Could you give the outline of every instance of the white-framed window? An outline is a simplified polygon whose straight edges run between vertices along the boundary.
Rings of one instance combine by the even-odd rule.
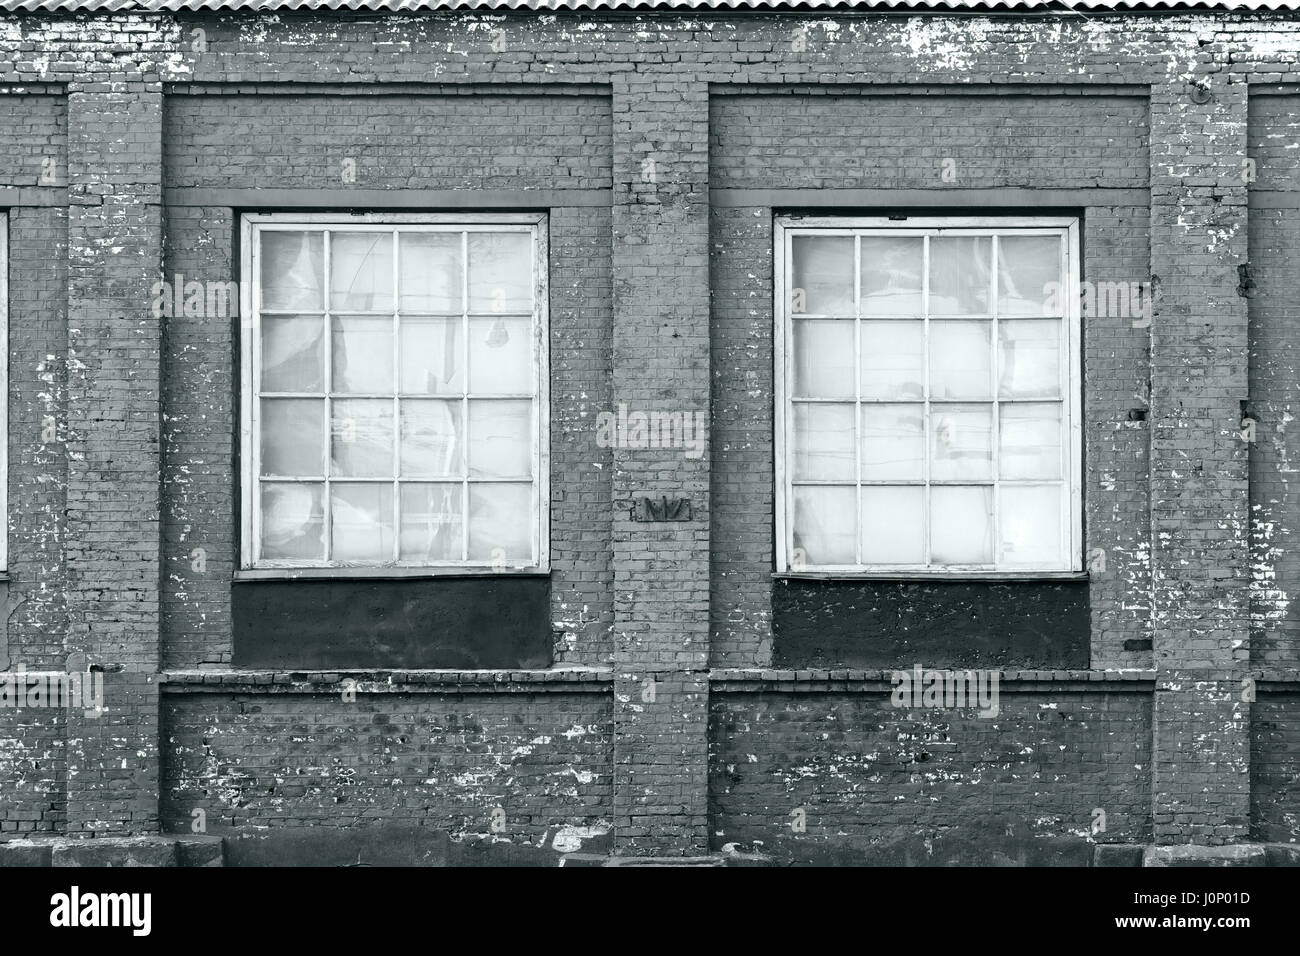
[[[777,571],[936,576],[1073,573],[1082,570],[1081,411],[1078,220],[1071,218],[836,218],[782,217],[775,226],[775,321]]]
[[[242,567],[250,570],[287,568],[424,569],[433,572],[544,570],[547,565],[547,228],[544,214],[408,215],[247,214],[242,223],[241,339]]]

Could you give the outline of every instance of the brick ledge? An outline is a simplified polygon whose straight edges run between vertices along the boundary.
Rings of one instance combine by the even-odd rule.
[[[358,694],[429,692],[454,690],[527,692],[551,690],[562,691],[606,691],[613,682],[613,669],[596,667],[565,667],[550,669],[502,670],[418,670],[414,669],[312,670],[172,670],[159,675],[163,692],[229,692],[234,690],[273,693],[341,693],[345,681],[353,681]]]

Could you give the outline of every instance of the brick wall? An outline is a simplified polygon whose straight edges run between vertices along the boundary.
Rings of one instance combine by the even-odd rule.
[[[252,85],[237,95],[193,92],[201,87],[182,87],[166,100],[168,218],[165,275],[220,281],[238,279],[238,209],[184,190],[218,188],[316,190],[342,188],[342,161],[356,162],[356,188],[388,190],[607,190],[610,180],[609,99],[581,89],[568,95],[479,95],[468,89],[442,96],[329,94],[291,95]],[[595,416],[610,407],[610,230],[608,209],[567,204],[562,192],[549,208],[550,322],[552,623],[557,661],[591,664],[607,659],[612,602],[609,563],[609,450],[596,446]],[[238,408],[238,327],[226,317],[167,321],[165,327],[165,544],[169,581],[164,591],[165,661],[174,667],[230,663],[230,577],[238,562],[237,460],[232,424]]]
[[[833,215],[842,190],[871,190],[838,203],[872,202],[887,212],[935,210],[979,216],[971,190],[1044,190],[1041,210],[1063,202],[1083,221],[1083,280],[1094,282],[1148,282],[1148,158],[1146,101],[1128,91],[1076,90],[1020,85],[996,95],[950,87],[895,87],[887,97],[836,88],[750,87],[711,98],[710,183],[715,189],[752,191],[712,213],[714,411],[712,583],[712,660],[721,666],[770,665],[772,538],[774,502],[772,286],[773,203],[817,204],[810,210]],[[1128,316],[1084,317],[1085,551],[1104,550],[1106,567],[1090,582],[1092,664],[1101,667],[1149,665],[1147,612],[1126,596],[1149,589],[1145,425],[1128,414],[1147,405],[1148,332]],[[949,615],[981,621],[977,605],[953,598]],[[948,184],[941,176],[946,158],[955,161],[956,180]],[[748,204],[754,190],[767,191],[764,205]],[[832,605],[853,617],[853,599]],[[986,200],[996,210],[1006,200],[1006,192]],[[940,652],[931,662],[948,664],[953,659]],[[959,633],[950,635],[954,645],[969,646]],[[1053,665],[1046,657],[1025,664]]]
[[[66,825],[67,798],[66,763],[66,721],[62,714],[35,710],[19,711],[4,711],[0,719],[0,778],[3,782],[4,800],[0,807],[0,838],[21,838],[62,833]]]
[[[894,708],[889,691],[866,684],[847,694],[842,680],[835,689],[784,691],[715,688],[710,709],[710,831],[715,850],[766,854],[779,860],[815,860],[828,864],[951,865],[1087,865],[1091,843],[1141,843],[1151,838],[1151,711],[1149,691],[1083,690],[1069,686],[1024,688],[1001,683],[997,717],[981,717],[977,709]]]
[[[1298,160],[1290,146],[1300,140],[1300,95],[1275,92],[1252,95],[1249,104],[1248,148],[1256,181],[1250,189],[1249,256],[1250,263],[1249,344],[1250,409],[1256,421],[1256,440],[1250,455],[1252,661],[1265,665],[1294,666],[1300,647],[1300,620],[1290,598],[1300,583],[1300,559],[1293,545],[1300,505],[1287,477],[1292,469],[1292,422],[1300,405],[1300,388],[1295,371],[1300,359],[1295,333],[1300,324],[1300,310],[1289,275],[1300,230],[1295,213],[1300,197],[1295,182]]]
[[[784,87],[723,89],[710,100],[711,185],[716,188],[986,188],[1145,187],[1148,179],[1146,102],[1139,96],[1089,88],[1067,94],[1059,88],[1022,85],[990,95],[985,88],[909,86],[882,92],[866,89]],[[942,178],[945,158],[955,161],[955,180]]]
[[[1300,694],[1287,687],[1261,689],[1251,712],[1251,834],[1254,839],[1295,843],[1300,829],[1300,748],[1296,745],[1300,732]]]
[[[105,667],[108,715],[0,715],[4,832],[188,832],[191,802],[209,799],[215,826],[413,823],[479,835],[481,800],[522,793],[520,833],[536,847],[550,828],[598,826],[620,854],[695,853],[763,840],[784,859],[954,860],[985,818],[1004,827],[973,846],[1012,861],[1079,861],[1091,809],[1103,807],[1115,842],[1297,839],[1284,746],[1298,708],[1290,689],[1243,700],[1241,682],[1265,667],[1277,689],[1297,681],[1288,426],[1295,376],[1290,276],[1300,33],[1288,17],[1205,13],[1102,18],[711,14],[706,21],[683,15],[174,16],[6,17],[0,41],[0,190],[10,231],[8,666]],[[527,675],[492,674],[504,687],[478,697],[433,686],[344,705],[324,674],[259,684],[231,674],[230,588],[237,552],[237,323],[152,317],[150,288],[162,276],[235,278],[239,211],[286,209],[544,209],[550,214],[552,628],[557,671],[598,666],[597,691],[534,691]],[[880,689],[820,688],[810,669],[749,689],[772,661],[772,213],[807,209],[1079,214],[1086,280],[1161,282],[1152,327],[1085,318],[1085,540],[1107,563],[1088,580],[1088,667],[1008,694],[1005,718],[991,722],[886,711]],[[704,458],[595,445],[594,416],[618,405],[710,412],[711,444]],[[637,497],[686,497],[689,521],[633,521]],[[922,742],[943,771],[915,774],[864,757],[905,758]],[[311,782],[290,796],[258,789],[292,766]],[[809,830],[795,839],[786,820],[792,797],[807,803]],[[1259,417],[1255,445],[1237,434],[1243,399]],[[1115,690],[1116,668],[1146,668],[1144,682]],[[599,744],[562,737],[575,724],[600,726]],[[420,738],[434,746],[438,765],[403,748]],[[1259,166],[1253,184],[1240,176],[1247,149]],[[344,158],[357,160],[357,182],[340,178]],[[941,181],[942,159],[956,160],[957,180]],[[40,441],[45,417],[55,418],[55,442]]]
[[[183,87],[167,100],[165,131],[167,187],[320,188],[341,184],[343,159],[355,160],[357,187],[467,189],[608,188],[610,183],[610,101],[581,88],[572,95],[535,92],[504,94],[482,86],[462,88],[440,97],[421,89],[384,95],[297,94],[263,86],[236,85],[215,95],[196,94],[197,87]]]
[[[201,817],[209,835],[237,832],[244,828],[422,826],[457,837],[485,837],[538,846],[562,831],[584,834],[583,840],[608,834],[611,826],[611,697],[602,686],[509,693],[440,688],[430,693],[369,692],[364,683],[350,703],[339,692],[331,696],[264,688],[257,692],[209,690],[164,695],[162,711],[167,754],[163,775],[163,822],[172,832],[190,832]]]

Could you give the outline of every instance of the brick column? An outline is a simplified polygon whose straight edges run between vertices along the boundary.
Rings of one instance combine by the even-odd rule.
[[[1241,403],[1247,396],[1247,300],[1238,294],[1238,268],[1247,258],[1247,199],[1242,167],[1246,142],[1246,87],[1213,74],[1210,99],[1201,105],[1182,78],[1153,89],[1151,104],[1152,269],[1159,282],[1152,332],[1151,512],[1153,553],[1154,662],[1157,669],[1153,753],[1153,815],[1156,843],[1227,843],[1247,836],[1249,808],[1249,709],[1242,683],[1249,660],[1248,447],[1240,435]]]
[[[613,455],[613,553],[615,597],[615,852],[624,855],[695,854],[707,852],[707,713],[709,509],[708,454],[681,447],[633,448],[620,441]],[[707,85],[652,73],[618,74],[613,92],[614,146],[613,275],[614,282],[613,411],[683,413],[709,415],[708,116]],[[673,520],[642,521],[641,498],[689,502]]]
[[[68,101],[69,142],[68,385],[68,668],[103,668],[105,713],[96,717],[70,710],[68,734],[68,832],[72,834],[157,832],[159,779],[157,674],[159,658],[160,514],[160,323],[151,313],[151,287],[161,274],[161,152],[162,96],[160,83],[116,73],[70,89]]]

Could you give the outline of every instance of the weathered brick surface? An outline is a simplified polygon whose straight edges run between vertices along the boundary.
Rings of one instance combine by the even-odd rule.
[[[609,833],[611,813],[611,699],[607,693],[358,694],[349,704],[336,695],[209,693],[165,695],[163,702],[163,731],[167,751],[163,776],[163,819],[168,831],[190,832],[198,810],[204,810],[207,832],[217,834],[245,827],[331,827],[415,825],[441,829],[454,836],[495,836],[536,845],[562,832],[585,839]],[[493,810],[504,811],[494,831]]]
[[[44,187],[65,186],[67,182],[67,126],[66,103],[62,88],[57,85],[36,85],[0,91],[0,125],[5,146],[4,154],[0,161],[0,185],[8,187]]]
[[[689,853],[761,838],[787,858],[959,859],[955,844],[996,816],[1009,842],[971,844],[1013,862],[1074,860],[1093,805],[1105,808],[1113,840],[1215,843],[1256,836],[1296,839],[1286,747],[1298,707],[1290,690],[1244,701],[1241,680],[1252,662],[1296,680],[1289,427],[1295,385],[1292,204],[1300,32],[1287,16],[1195,13],[1095,18],[712,14],[682,15],[177,16],[5,17],[0,32],[0,185],[8,205],[10,259],[9,602],[9,663],[108,667],[107,715],[3,714],[3,832],[139,833],[167,827],[188,830],[187,800],[207,787],[222,827],[268,819],[288,828],[392,820],[481,834],[470,808],[489,790],[521,799],[521,830],[535,845],[550,827],[608,825],[618,853]],[[611,664],[619,677],[599,693],[464,698],[441,690],[355,705],[267,691],[170,693],[160,753],[157,670],[230,664],[229,588],[236,548],[235,324],[210,320],[156,321],[149,312],[151,284],[164,274],[234,277],[236,210],[211,194],[163,206],[163,188],[341,190],[340,161],[357,159],[357,190],[600,190],[609,204],[551,207],[552,627],[559,664]],[[795,685],[754,696],[709,689],[708,667],[771,664],[771,206],[710,205],[710,189],[879,189],[865,202],[970,213],[1029,209],[1082,215],[1085,280],[1161,282],[1152,327],[1085,319],[1085,537],[1108,561],[1089,584],[1092,668],[1156,666],[1158,690],[1080,691],[1008,694],[1005,718],[981,723],[881,712],[880,696],[802,694]],[[707,455],[595,446],[594,416],[621,403],[647,410],[713,410]],[[852,754],[913,752],[916,736],[933,738],[946,778],[849,765]],[[689,498],[691,520],[657,525],[631,520],[641,494]],[[383,763],[405,729],[436,739],[437,770],[413,783],[425,755]],[[507,781],[524,733],[555,739],[521,787]],[[795,795],[837,828],[794,838],[786,816]],[[596,791],[561,792],[557,774],[571,752]],[[568,721],[604,727],[593,751],[554,736]],[[262,792],[292,765],[313,782],[291,798]],[[752,752],[764,773],[735,784],[719,768]],[[1258,442],[1249,448],[1237,432],[1243,399],[1258,415]],[[1260,165],[1254,185],[1240,176],[1247,147]],[[39,180],[49,154],[62,155],[52,186]],[[477,719],[480,732],[449,731],[451,716]],[[285,747],[282,728],[301,727],[302,750]],[[941,159],[957,160],[957,182],[939,181]],[[1207,80],[1212,96],[1198,104],[1187,81]],[[56,419],[56,442],[39,441],[45,415]],[[205,547],[207,571],[192,569],[192,548]]]
[[[1246,143],[1246,85],[1224,78],[1206,104],[1193,103],[1184,82],[1169,82],[1152,91],[1152,272],[1161,279],[1152,322],[1151,520],[1153,544],[1154,654],[1161,673],[1155,713],[1154,821],[1158,840],[1218,843],[1245,836],[1248,808],[1246,722],[1234,697],[1242,668],[1249,662],[1249,520],[1247,446],[1239,434],[1242,401],[1247,396],[1245,299],[1237,291],[1238,266],[1246,260],[1246,186],[1240,174]],[[1188,66],[1209,82],[1219,65],[1189,59]],[[1207,733],[1216,746],[1204,746]]]
[[[613,456],[614,665],[617,671],[615,762],[615,851],[637,856],[655,852],[698,853],[706,844],[703,804],[707,789],[705,755],[708,650],[710,502],[707,453],[691,458],[687,448],[618,449]],[[707,87],[688,78],[619,75],[614,89],[614,399],[632,409],[669,411],[710,421],[708,281]],[[686,522],[647,524],[634,520],[637,497],[685,497],[691,514]],[[640,696],[647,679],[660,685],[652,701]]]
[[[167,187],[316,188],[341,185],[344,158],[354,160],[357,188],[515,189],[532,188],[608,188],[610,183],[609,99],[598,95],[504,95],[482,87],[459,90],[458,95],[294,95],[273,88],[255,87],[238,95],[177,95],[168,99],[165,128]]]
[[[845,863],[933,864],[1078,863],[1091,855],[1090,843],[1144,842],[1150,838],[1151,707],[1146,692],[1014,692],[1002,685],[998,717],[980,717],[975,709],[893,708],[888,692],[778,694],[728,691],[715,687],[710,707],[710,832],[714,850],[764,853],[777,859]],[[1104,810],[1104,829],[1094,830],[1095,810]]]
[[[475,95],[467,88],[432,97],[420,86],[401,95],[328,94],[287,95],[276,85],[246,86],[234,95],[215,95],[201,87],[179,87],[166,103],[166,187],[340,189],[343,158],[356,162],[356,188],[457,189],[609,188],[610,155],[609,100],[584,88],[568,95]],[[594,663],[607,658],[612,599],[610,588],[608,451],[595,446],[595,415],[609,407],[610,298],[608,213],[597,208],[559,206],[550,210],[552,602],[557,661]],[[167,642],[163,659],[171,666],[229,663],[231,638],[229,576],[239,560],[234,532],[238,524],[232,421],[237,409],[236,330],[227,319],[170,319],[166,329],[166,545],[169,583],[164,593]],[[224,281],[237,278],[237,215],[230,208],[173,206],[169,210],[166,275]],[[204,562],[195,562],[194,549],[203,548]]]
[[[1104,87],[1063,95],[1059,88],[1012,87],[991,95],[982,88],[914,87],[877,92],[869,88],[843,89],[832,87],[783,89],[779,87],[719,91],[710,101],[711,185],[715,188],[992,188],[1145,187],[1148,179],[1146,103],[1141,96],[1115,94]],[[955,179],[951,184],[940,178],[946,158],[955,161]]]
[[[7,657],[32,669],[62,667],[66,653],[65,535],[67,474],[65,397],[67,344],[67,213],[60,207],[22,207],[9,210],[8,388],[10,429],[8,437],[9,515],[7,606],[13,610],[7,621]]]
[[[0,711],[0,792],[4,793],[0,807],[0,838],[55,834],[63,831],[66,819],[66,753],[67,721],[59,711],[27,709]]]
[[[1249,157],[1254,163],[1255,184],[1250,188],[1249,257],[1250,272],[1249,339],[1250,410],[1256,421],[1256,441],[1250,450],[1251,560],[1251,660],[1262,664],[1294,667],[1300,652],[1300,622],[1291,599],[1300,583],[1300,555],[1294,546],[1300,504],[1288,478],[1293,468],[1293,422],[1300,403],[1300,380],[1295,373],[1300,361],[1295,331],[1300,325],[1300,309],[1288,271],[1300,236],[1294,208],[1300,200],[1294,144],[1300,141],[1300,95],[1292,94],[1252,95],[1249,104]]]
[[[1250,740],[1251,839],[1295,844],[1300,841],[1300,693],[1289,688],[1260,691],[1250,710]]]

